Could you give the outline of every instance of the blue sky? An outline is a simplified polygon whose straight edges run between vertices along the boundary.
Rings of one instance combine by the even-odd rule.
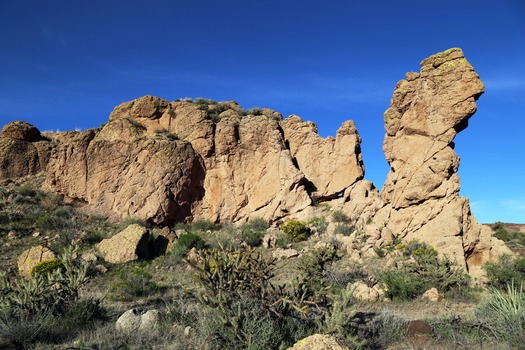
[[[217,100],[235,100],[245,108],[266,107],[276,109],[285,116],[295,114],[317,123],[321,136],[333,135],[344,120],[353,119],[363,139],[362,146],[367,178],[381,188],[389,168],[381,149],[384,134],[383,113],[388,107],[395,84],[408,71],[418,71],[420,61],[433,53],[460,46],[486,85],[486,92],[478,102],[478,112],[470,121],[470,126],[456,137],[456,150],[460,157],[461,194],[470,198],[473,211],[479,222],[501,221],[525,223],[525,144],[524,140],[525,62],[525,0],[360,1],[260,0],[238,1],[184,1],[106,1],[0,0],[0,124],[21,119],[32,123],[42,130],[63,130],[95,127],[105,122],[112,109],[120,103],[148,94],[168,99],[205,97]]]

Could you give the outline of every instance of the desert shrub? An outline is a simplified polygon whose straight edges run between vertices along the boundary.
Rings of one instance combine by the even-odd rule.
[[[37,274],[48,275],[46,274],[51,273],[55,270],[64,268],[64,265],[61,260],[57,258],[42,261],[37,264],[32,268],[30,273],[33,277]]]
[[[187,252],[193,248],[201,249],[205,247],[205,243],[199,235],[192,233],[185,233],[180,235],[175,244],[172,250],[172,254],[180,257],[185,256]]]
[[[376,247],[373,249],[377,256],[381,258],[385,257],[386,254],[385,249],[386,248],[380,247]]]
[[[265,232],[253,230],[243,230],[241,236],[243,241],[250,246],[254,247],[260,245],[262,241],[262,238]]]
[[[242,240],[247,244],[251,246],[256,246],[260,244],[265,233],[269,226],[268,221],[262,218],[254,218],[249,221],[241,226],[242,233],[241,236]]]
[[[387,287],[387,296],[395,300],[409,300],[418,296],[424,291],[433,287],[437,288],[440,292],[450,293],[450,295],[469,296],[471,290],[469,276],[446,257],[440,258],[437,252],[434,248],[420,242],[412,241],[402,248],[404,253],[409,252],[410,256],[414,259],[414,263],[408,264],[400,268],[388,270],[379,277]]]
[[[501,222],[496,222],[492,227],[493,232],[493,236],[499,239],[504,241],[509,247],[514,248],[522,248],[525,244],[525,233],[517,230],[513,230],[506,228],[505,224]]]
[[[266,231],[269,227],[270,226],[268,220],[266,220],[262,218],[252,218],[246,223],[242,225],[242,230],[246,229],[260,231]]]
[[[193,222],[192,222],[190,226],[190,231],[195,232],[199,232],[214,231],[219,229],[219,228],[214,222],[207,220],[197,220]]]
[[[326,246],[324,247],[311,249],[306,252],[301,256],[300,261],[297,268],[299,272],[305,275],[310,279],[319,279],[323,278],[326,274],[327,269],[334,261],[339,260],[342,256],[335,247],[331,246]]]
[[[337,210],[332,213],[332,217],[334,221],[334,222],[343,223],[348,223],[350,222],[350,218],[343,212],[339,210]]]
[[[503,255],[499,256],[497,262],[487,262],[484,266],[490,286],[501,290],[505,290],[509,284],[521,285],[521,284],[525,283],[525,256],[518,257],[514,258],[504,253]]]
[[[54,210],[52,214],[54,216],[60,218],[68,219],[72,217],[74,213],[74,211],[72,207],[70,206],[60,206]]]
[[[410,300],[415,298],[425,291],[426,285],[423,280],[419,279],[411,273],[405,270],[401,270],[391,269],[382,274],[381,281],[386,285],[387,289],[385,295],[395,301],[398,300]]]
[[[292,237],[289,236],[283,233],[276,236],[276,246],[284,249],[286,248],[293,242]]]
[[[348,224],[339,224],[335,227],[334,232],[334,234],[343,234],[341,235],[347,236],[351,235],[354,231],[355,230],[353,226]]]
[[[58,257],[64,267],[53,269],[46,274],[36,272],[30,280],[20,277],[10,277],[4,272],[0,272],[0,310],[14,318],[22,319],[34,315],[54,315],[63,313],[70,305],[78,299],[78,294],[81,287],[88,281],[89,277],[88,273],[90,264],[80,259],[76,253],[75,249],[71,247]]]
[[[396,344],[401,341],[402,341],[405,336],[406,330],[406,320],[386,310],[385,310],[374,317],[369,331],[367,335],[368,341],[367,348],[374,349],[389,349],[391,345]]]
[[[512,284],[508,284],[505,292],[495,288],[491,293],[490,298],[477,309],[476,314],[483,324],[485,331],[490,335],[494,336],[500,341],[508,344],[513,348],[522,348],[525,342],[525,293],[523,288],[523,284],[519,286]]]
[[[167,139],[171,141],[178,140],[179,138],[177,134],[172,132],[170,132],[165,135]]]
[[[323,217],[315,217],[311,219],[308,224],[313,228],[314,228],[316,232],[321,234],[325,232],[328,226],[328,225],[325,218]]]
[[[325,278],[328,283],[336,290],[340,290],[346,288],[347,285],[353,283],[357,281],[365,281],[369,279],[368,275],[363,269],[361,265],[355,262],[352,266],[347,267],[343,269],[338,266],[330,265],[326,267],[325,274]]]
[[[41,313],[30,313],[12,309],[6,309],[0,308],[0,339],[8,339],[16,343],[22,349],[28,348],[29,344],[44,337],[51,316]]]
[[[334,296],[332,301],[331,310],[325,314],[325,316],[322,328],[323,333],[333,335],[340,340],[346,341],[345,343],[354,345],[356,347],[361,347],[363,344],[357,341],[356,337],[349,331],[352,327],[352,320],[356,313],[356,309],[353,298],[353,291],[350,285],[339,294]]]
[[[299,289],[292,292],[281,286],[275,286],[271,281],[275,274],[275,259],[268,260],[263,257],[261,252],[248,248],[233,248],[229,247],[198,251],[200,264],[193,265],[196,270],[194,279],[201,288],[198,297],[201,303],[207,306],[213,316],[207,319],[213,324],[205,325],[214,348],[228,349],[243,348],[257,349],[278,348],[290,345],[301,336],[310,334],[316,330],[317,325],[311,316],[319,305]]]
[[[65,231],[61,233],[67,234],[67,231],[75,231],[77,228],[77,226],[73,219],[74,213],[74,209],[70,206],[59,206],[50,213],[46,213],[38,217],[35,222],[35,227],[43,231]],[[65,246],[72,241],[68,238],[63,241]]]
[[[250,115],[257,116],[263,115],[263,112],[261,108],[255,107],[249,110],[244,111],[245,116],[246,115]]]
[[[295,220],[290,220],[284,224],[281,228],[285,235],[289,237],[291,241],[295,242],[299,242],[307,239],[310,233],[310,231],[305,222]]]
[[[131,300],[136,297],[142,297],[150,294],[158,290],[158,286],[151,280],[153,276],[141,267],[134,267],[132,270],[126,269],[118,273],[118,281],[110,290],[108,297],[115,300]]]

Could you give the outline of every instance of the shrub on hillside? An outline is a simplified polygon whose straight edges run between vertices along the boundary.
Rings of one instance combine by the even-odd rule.
[[[525,284],[525,256],[518,257],[514,258],[506,254],[502,254],[496,262],[487,262],[484,266],[490,286],[501,290],[505,290],[509,284],[520,285]]]
[[[281,229],[287,237],[289,237],[291,241],[295,242],[299,242],[307,239],[310,233],[310,231],[305,222],[295,220],[291,220],[282,225]]]
[[[409,254],[414,260],[414,263],[410,263],[400,268],[385,271],[380,277],[382,281],[387,287],[386,295],[392,299],[409,300],[418,296],[424,291],[433,287],[437,288],[440,292],[453,292],[460,295],[465,294],[470,291],[470,278],[465,272],[456,266],[451,260],[446,257],[440,258],[437,251],[423,242],[412,241],[407,244],[398,246],[405,254]]]
[[[206,327],[209,333],[203,335],[212,340],[214,348],[247,348],[254,349],[285,348],[307,335],[324,330],[337,333],[345,329],[344,336],[349,335],[350,320],[353,312],[347,295],[343,299],[327,297],[328,288],[319,284],[321,272],[315,261],[323,266],[334,259],[334,252],[326,249],[311,253],[307,259],[312,263],[303,268],[295,282],[289,287],[273,285],[272,280],[276,270],[275,259],[269,260],[264,258],[261,251],[255,251],[251,248],[227,248],[199,250],[199,263],[193,265],[196,271],[194,279],[201,288],[199,299],[203,304],[211,308]]]
[[[213,222],[209,220],[196,220],[190,224],[190,231],[195,232],[199,232],[214,231],[219,229],[219,227]]]
[[[525,232],[521,232],[517,230],[512,230],[506,228],[504,223],[500,222],[496,222],[492,227],[493,232],[493,236],[499,239],[504,241],[509,247],[514,248],[521,248],[525,246]]]
[[[350,222],[350,218],[343,212],[339,210],[337,210],[332,213],[332,217],[334,221],[334,222],[343,223],[348,223]]]
[[[328,225],[325,218],[323,217],[315,217],[311,219],[308,224],[314,229],[315,229],[316,232],[321,234],[325,232],[328,226]]]
[[[131,300],[136,297],[142,297],[150,294],[158,290],[158,286],[153,282],[151,281],[153,276],[141,267],[136,267],[132,269],[125,269],[118,274],[119,281],[110,289],[109,298],[117,300]]]
[[[46,274],[40,273],[34,273],[30,281],[23,278],[11,278],[4,272],[0,272],[0,307],[25,310],[31,314],[41,312],[46,313],[61,312],[71,302],[77,299],[80,288],[88,281],[90,264],[78,257],[74,248],[71,247],[58,257],[64,267],[53,269]]]
[[[198,235],[193,233],[185,233],[181,234],[175,243],[172,250],[172,254],[176,256],[181,257],[185,256],[187,252],[193,248],[201,249],[204,248],[205,244],[204,240]]]
[[[264,235],[269,226],[268,221],[261,218],[254,218],[249,221],[241,226],[242,231],[241,236],[242,240],[247,244],[251,246],[258,246],[261,242]]]
[[[36,274],[41,274],[45,276],[49,273],[53,273],[54,270],[60,269],[64,269],[64,265],[61,260],[57,258],[42,261],[37,264],[32,268],[30,273],[33,278]]]

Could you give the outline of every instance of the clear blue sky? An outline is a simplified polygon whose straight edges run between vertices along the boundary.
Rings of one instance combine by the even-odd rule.
[[[485,83],[486,91],[478,102],[478,113],[471,119],[469,127],[456,138],[456,150],[460,157],[461,194],[470,198],[474,214],[480,222],[503,221],[525,223],[525,122],[524,118],[525,86],[525,0],[362,1],[256,0],[230,1],[189,1],[0,0],[0,124],[20,119],[30,122],[42,130],[63,130],[95,127],[106,121],[113,107],[123,102],[148,94],[168,99],[204,97],[219,100],[235,100],[245,107],[271,107],[286,116],[295,114],[318,124],[322,136],[333,135],[343,120],[353,119],[363,139],[362,146],[367,178],[381,188],[389,169],[381,149],[384,134],[383,113],[388,107],[395,84],[408,71],[418,71],[421,59],[451,47],[461,47]]]

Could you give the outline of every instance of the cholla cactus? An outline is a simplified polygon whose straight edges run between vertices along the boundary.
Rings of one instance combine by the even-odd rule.
[[[64,267],[51,270],[45,274],[41,273],[37,273],[30,279],[20,278],[11,278],[4,272],[0,272],[0,309],[18,309],[31,313],[46,313],[60,310],[69,303],[77,299],[80,288],[86,283],[89,278],[88,273],[90,265],[88,262],[82,260],[78,256],[76,247],[70,246],[59,258]]]

